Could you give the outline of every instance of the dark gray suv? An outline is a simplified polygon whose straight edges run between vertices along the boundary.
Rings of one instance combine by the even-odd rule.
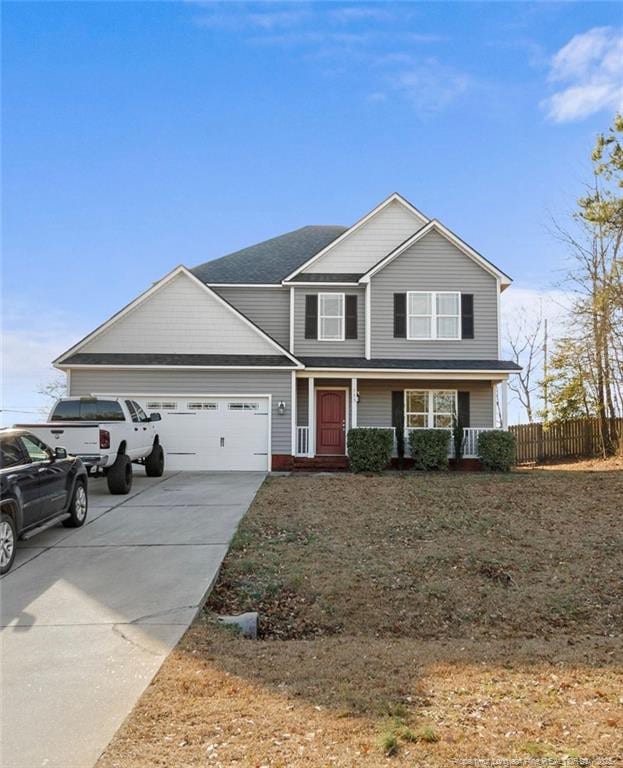
[[[63,448],[52,449],[35,436],[21,429],[7,429],[0,432],[0,575],[9,571],[13,563],[17,538],[27,538],[59,522],[68,527],[79,527],[85,523],[88,505],[86,469],[79,458],[69,456]]]

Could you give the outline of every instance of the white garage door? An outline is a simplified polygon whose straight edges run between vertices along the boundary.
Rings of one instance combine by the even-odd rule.
[[[166,470],[265,470],[269,468],[268,459],[270,419],[268,397],[214,396],[207,395],[200,397],[132,397],[148,414],[155,411],[161,414],[162,419],[157,426],[166,457]]]

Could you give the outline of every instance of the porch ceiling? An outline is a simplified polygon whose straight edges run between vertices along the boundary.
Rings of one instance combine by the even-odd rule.
[[[522,369],[512,361],[489,360],[389,359],[344,358],[328,357],[300,357],[301,362],[305,365],[305,369],[297,371],[297,376],[304,378],[314,377],[331,378],[373,378],[377,379],[394,378],[453,380],[459,379],[470,380],[504,381],[511,374]]]
[[[520,366],[511,361],[497,360],[463,359],[417,359],[377,358],[371,359],[351,357],[308,357],[304,356],[299,358],[307,368],[325,369],[396,370],[414,370],[432,372],[443,371],[506,372],[513,372],[521,370]]]

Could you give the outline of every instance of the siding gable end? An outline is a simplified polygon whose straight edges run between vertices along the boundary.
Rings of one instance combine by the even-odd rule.
[[[439,233],[431,231],[399,255],[381,270],[370,278],[371,296],[371,358],[437,358],[441,359],[462,358],[496,359],[498,355],[498,321],[497,308],[498,288],[496,278]],[[473,308],[472,337],[453,340],[410,340],[396,336],[394,330],[394,308],[395,294],[410,291],[455,291],[473,296]]]
[[[151,293],[97,331],[78,346],[81,352],[97,352],[219,354],[274,355],[279,347],[263,337],[261,333],[226,305],[212,292],[183,270],[173,274]]]
[[[307,267],[302,270],[302,274],[343,273],[363,274],[370,269],[401,243],[414,234],[426,224],[426,220],[397,200],[392,200],[363,224],[344,236],[342,240],[329,247],[326,254],[317,259]]]

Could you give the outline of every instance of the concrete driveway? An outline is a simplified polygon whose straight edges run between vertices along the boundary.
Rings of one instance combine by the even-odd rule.
[[[0,581],[1,615],[1,713],[0,765],[7,768],[91,768],[195,615],[212,584],[238,524],[262,482],[264,473],[177,473],[154,479],[137,470],[131,496],[110,496],[102,479],[89,481],[89,522],[79,530],[55,527],[20,545],[13,570]]]

